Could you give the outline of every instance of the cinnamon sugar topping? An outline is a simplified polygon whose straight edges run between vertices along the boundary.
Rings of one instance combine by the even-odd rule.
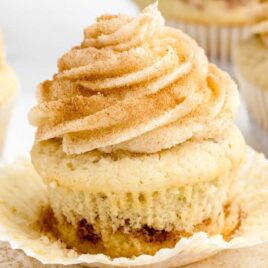
[[[141,153],[153,153],[172,147],[193,137],[214,136],[220,134],[219,126],[225,126],[231,123],[237,107],[238,97],[235,85],[227,75],[208,63],[202,49],[191,39],[179,30],[169,28],[164,25],[164,20],[157,9],[157,5],[151,5],[135,18],[122,15],[105,15],[98,18],[95,24],[85,29],[83,42],[62,56],[58,62],[58,72],[51,81],[44,81],[38,88],[38,105],[31,110],[29,117],[31,123],[37,127],[36,140],[38,142],[57,137],[62,139],[64,153],[73,154],[78,154],[96,149],[107,152],[118,150],[124,150]]]

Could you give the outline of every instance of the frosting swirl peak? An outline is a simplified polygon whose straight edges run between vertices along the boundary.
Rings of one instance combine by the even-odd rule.
[[[156,4],[146,7],[141,14],[134,18],[123,15],[105,15],[98,18],[95,24],[85,29],[83,42],[62,56],[58,62],[58,73],[54,75],[53,80],[42,82],[38,88],[38,105],[32,109],[29,115],[30,122],[37,127],[36,142],[54,138],[61,138],[64,152],[71,154],[82,153],[96,149],[108,152],[115,150],[127,150],[132,152],[151,153],[172,147],[191,138],[212,137],[219,135],[219,126],[223,127],[232,124],[233,117],[237,107],[238,97],[236,87],[228,75],[209,64],[203,50],[190,38],[179,30],[166,27]]]

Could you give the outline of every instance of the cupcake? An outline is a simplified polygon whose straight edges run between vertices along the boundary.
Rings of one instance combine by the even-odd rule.
[[[18,84],[17,78],[13,70],[7,65],[5,61],[3,44],[2,40],[1,31],[0,33],[0,131],[0,154],[2,154],[3,150],[4,142],[9,121],[14,102],[14,99],[17,92]]]
[[[239,208],[231,221],[226,219],[230,206],[229,191],[237,176],[237,171],[244,159],[245,149],[244,141],[233,121],[239,101],[236,85],[227,74],[208,62],[203,50],[189,37],[178,29],[166,27],[156,5],[150,5],[134,18],[123,15],[104,15],[98,18],[95,24],[85,29],[83,41],[60,58],[58,62],[58,71],[51,80],[42,82],[38,87],[38,104],[30,111],[29,120],[37,129],[35,142],[31,154],[33,165],[47,186],[50,206],[43,210],[41,227],[43,231],[52,233],[69,247],[81,253],[103,253],[111,257],[131,257],[146,254],[152,255],[162,248],[172,248],[182,238],[191,236],[194,232],[205,231],[210,235],[223,234],[227,240],[239,224]]]
[[[235,70],[240,86],[241,92],[245,99],[249,112],[250,117],[255,120],[260,127],[268,131],[268,81],[266,73],[268,69],[268,4],[265,9],[261,10],[261,13],[255,13],[258,17],[261,15],[266,13],[266,18],[252,27],[252,33],[250,37],[239,44],[237,48],[235,60]]]
[[[254,18],[251,16],[250,11],[256,8],[262,8],[262,5],[268,1],[264,0],[208,0],[204,1],[200,0],[159,0],[160,9],[167,18],[172,26],[178,27],[186,32],[196,40],[204,48],[210,59],[224,67],[233,57],[233,52],[236,44],[242,38],[247,35],[249,25],[250,25],[254,22]],[[141,7],[145,6],[149,3],[153,3],[153,0],[133,0]]]

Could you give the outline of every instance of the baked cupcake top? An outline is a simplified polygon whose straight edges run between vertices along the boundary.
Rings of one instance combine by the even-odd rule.
[[[190,38],[179,30],[164,26],[164,21],[155,4],[144,9],[142,13],[135,18],[122,15],[105,15],[98,18],[95,24],[85,29],[83,42],[78,46],[73,48],[58,60],[58,73],[54,75],[53,80],[42,82],[38,88],[38,105],[31,110],[29,117],[32,124],[37,127],[36,142],[57,138],[61,140],[63,151],[68,154],[81,154],[96,149],[106,152],[121,150],[138,153],[152,153],[167,149],[184,142],[194,137],[205,138],[220,134],[224,127],[233,124],[233,120],[238,104],[238,95],[235,83],[230,78],[227,74],[220,71],[214,66],[209,64],[203,50]]]
[[[2,35],[0,30],[0,105],[3,105],[8,99],[14,95],[17,89],[17,84],[18,84],[16,76],[12,69],[6,64],[4,52],[4,48]]]
[[[172,20],[186,21],[194,23],[199,23],[217,25],[235,25],[239,25],[250,24],[254,22],[254,17],[251,16],[250,11],[255,8],[263,5],[268,0],[200,0],[159,0],[160,9],[166,17]],[[134,0],[139,6],[143,7],[151,3],[155,0]]]

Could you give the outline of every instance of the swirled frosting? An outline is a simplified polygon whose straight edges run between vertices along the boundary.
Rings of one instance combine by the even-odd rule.
[[[260,35],[264,43],[264,44],[268,46],[268,1],[265,5],[264,3],[261,7],[257,7],[250,12],[254,15],[253,16],[257,22],[257,24],[252,27],[252,31],[254,35],[255,34]]]
[[[38,88],[38,105],[32,109],[29,115],[30,122],[37,127],[36,142],[56,138],[62,139],[63,151],[69,154],[77,154],[86,152],[96,149],[108,152],[115,150],[123,150],[142,153],[152,153],[169,148],[193,138],[211,138],[219,136],[222,128],[231,124],[238,104],[238,94],[234,83],[229,76],[208,63],[207,59],[202,50],[192,39],[179,30],[164,26],[164,21],[155,4],[144,9],[135,19],[124,15],[105,15],[98,18],[95,24],[85,29],[83,42],[78,46],[73,48],[58,60],[58,73],[54,75],[53,80],[42,82]]]

